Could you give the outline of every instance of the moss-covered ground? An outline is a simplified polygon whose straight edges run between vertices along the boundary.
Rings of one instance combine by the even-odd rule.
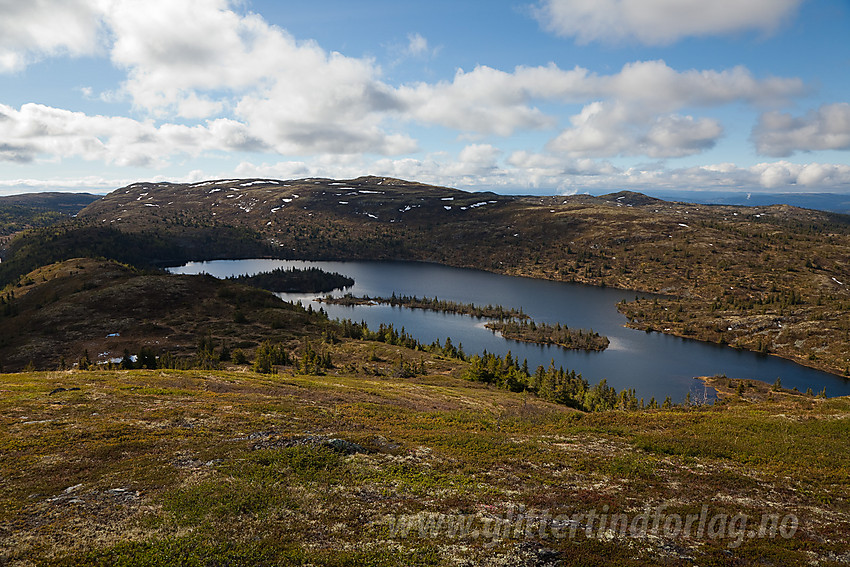
[[[777,392],[752,384],[727,383],[724,400],[716,405],[636,412],[614,411],[587,414],[450,376],[452,362],[428,358],[431,374],[410,379],[342,372],[329,376],[259,375],[237,367],[221,371],[73,371],[0,375],[0,564],[21,565],[759,565],[846,564],[850,558],[850,401]],[[610,522],[616,514],[626,516],[628,530]],[[648,530],[631,529],[648,512]],[[774,522],[759,534],[763,516]],[[698,529],[700,513],[711,523]]]

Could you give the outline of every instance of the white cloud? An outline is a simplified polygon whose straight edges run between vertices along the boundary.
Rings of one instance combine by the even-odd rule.
[[[280,153],[350,153],[371,152],[385,154],[395,154],[416,151],[416,142],[407,136],[388,133],[381,126],[387,115],[402,108],[392,89],[373,79],[374,70],[369,63],[335,54],[329,56],[316,52],[310,58],[302,57],[301,69],[292,72],[290,77],[282,77],[267,89],[244,96],[236,106],[235,112]]]
[[[777,157],[787,157],[798,151],[835,150],[850,150],[850,103],[836,103],[821,106],[817,111],[812,111],[802,117],[796,118],[787,113],[769,112],[762,115],[753,132],[753,138],[760,153]]]
[[[418,142],[399,128],[412,121],[456,130],[464,137],[512,135],[519,131],[557,128],[559,120],[536,106],[541,103],[585,104],[585,109],[552,145],[574,156],[642,154],[655,158],[691,155],[711,146],[723,129],[712,119],[682,115],[678,110],[743,102],[754,104],[772,103],[801,93],[804,87],[798,79],[756,78],[743,66],[727,70],[675,70],[662,61],[641,61],[624,65],[620,71],[602,76],[580,67],[564,70],[556,66],[518,67],[509,72],[481,65],[468,73],[459,69],[451,81],[391,86],[381,80],[381,69],[374,61],[326,51],[313,42],[299,42],[286,31],[251,13],[237,13],[235,0],[73,0],[83,14],[69,18],[66,48],[85,51],[94,47],[77,38],[81,32],[106,28],[111,43],[108,47],[112,63],[128,73],[119,92],[101,93],[101,99],[114,100],[122,94],[140,111],[159,121],[226,121],[242,141],[213,134],[213,138],[249,151],[262,149],[283,155],[360,154],[402,155],[418,151]],[[18,25],[34,37],[47,36],[53,20],[46,16],[47,28],[39,28],[39,18],[52,9],[61,16],[64,4],[38,0],[12,12]],[[407,49],[410,55],[426,54],[431,48],[423,35],[410,34]],[[27,149],[7,142],[1,154],[6,160],[26,159]],[[92,148],[78,150],[87,155],[97,154]],[[142,145],[137,160],[149,150]],[[601,108],[587,103],[597,99]]]
[[[177,106],[177,114],[182,117],[190,119],[201,119],[218,114],[222,111],[225,105],[222,101],[216,101],[207,96],[199,95],[194,92],[189,92],[178,101]]]
[[[484,174],[497,168],[497,160],[502,153],[501,150],[489,144],[472,144],[463,148],[458,156],[458,163],[456,169],[459,173],[466,175]]]
[[[250,59],[269,44],[268,26],[256,17],[242,18],[229,9],[227,0],[186,0],[179,2],[160,0],[118,0],[110,4],[107,20],[115,38],[111,53],[112,63],[128,71],[128,79],[123,86],[138,107],[154,112],[163,113],[174,110],[184,96],[197,91],[212,91],[220,89],[236,91],[249,87],[263,78],[262,68],[267,65],[272,66],[288,53],[282,52],[271,60]]]
[[[759,179],[759,184],[763,187],[770,189],[790,186],[793,182],[794,176],[788,164],[778,163],[760,164]]]
[[[762,163],[747,169],[751,173],[759,175],[760,186],[767,188],[786,188],[793,185],[809,188],[827,189],[833,187],[846,187],[850,182],[850,166],[842,164],[824,164],[820,163],[798,164],[785,161]]]
[[[839,186],[847,186],[850,182],[850,167],[843,165],[814,163],[810,163],[803,166],[796,175],[796,184],[805,186],[817,188]]]
[[[102,1],[97,0],[0,0],[0,73],[20,71],[30,64],[44,57],[62,55],[80,56],[94,54],[100,49],[102,37],[101,16]]]
[[[538,188],[557,188],[571,192],[576,192],[577,188],[589,188],[618,177],[623,173],[611,164],[605,161],[586,159],[567,159],[549,154],[540,154],[521,150],[511,154],[506,161],[511,170],[511,180],[507,186]]]
[[[243,124],[228,119],[219,119],[203,125],[189,126],[174,124],[155,125],[150,121],[142,122],[123,117],[96,116],[31,103],[23,105],[19,110],[0,104],[0,161],[31,162],[40,158],[57,159],[77,157],[122,166],[162,167],[179,154],[197,156],[206,151],[240,151],[265,149],[262,142],[251,135]]]
[[[527,105],[532,96],[530,89],[534,86],[524,84],[518,74],[512,74],[481,65],[469,74],[459,69],[452,82],[441,82],[434,85],[423,83],[400,87],[399,92],[400,98],[404,101],[408,116],[427,124],[438,124],[445,127],[463,131],[507,136],[520,129],[536,129],[554,125],[554,119]]]
[[[575,38],[581,44],[597,41],[612,43],[634,41],[649,45],[665,45],[690,36],[704,36],[735,33],[752,30],[768,33],[772,32],[784,21],[791,17],[805,0],[544,0],[535,9],[535,16],[546,29],[562,36]]]
[[[717,140],[723,133],[723,128],[716,120],[707,118],[695,119],[691,116],[671,115],[665,115],[657,118],[651,126],[645,136],[639,142],[647,147],[645,154],[652,158],[671,157],[677,157],[696,154],[714,146]]]
[[[767,190],[800,192],[811,191],[828,191],[832,189],[841,189],[850,184],[850,166],[843,164],[831,164],[817,163],[799,164],[786,161],[760,163],[749,167],[741,167],[730,163],[659,171],[656,178],[650,183],[636,172],[630,172],[627,176],[629,183],[636,187],[650,188],[664,185],[677,189],[686,188],[690,189]]]
[[[694,179],[736,179],[756,185],[835,183],[845,175],[841,168],[815,164],[798,170],[782,161],[758,170],[618,170],[598,157],[642,155],[657,159],[694,155],[713,146],[724,132],[720,122],[700,114],[702,109],[730,104],[771,105],[787,101],[806,90],[798,78],[756,77],[744,66],[722,70],[674,69],[662,61],[635,61],[605,75],[580,67],[564,70],[553,64],[504,71],[481,65],[470,71],[458,70],[450,80],[394,86],[386,83],[376,61],[327,51],[312,41],[301,41],[255,14],[243,12],[241,0],[30,0],[0,0],[0,71],[16,70],[42,56],[108,53],[113,64],[127,73],[118,90],[99,94],[101,101],[130,100],[142,119],[90,115],[31,103],[17,108],[0,105],[0,161],[17,162],[78,157],[114,165],[162,167],[182,158],[229,151],[287,155],[281,162],[258,166],[244,162],[238,171],[266,176],[355,176],[367,172],[458,185],[570,186],[580,182],[634,184]],[[571,2],[548,0],[543,7],[557,17],[572,10],[595,23],[597,5],[619,8],[607,16],[628,37],[673,41],[677,36],[751,29],[769,30],[802,0],[755,0],[730,7],[728,1],[702,2],[672,36],[682,2],[641,0],[645,15],[632,15],[636,0]],[[763,152],[779,156],[806,149],[848,149],[850,134],[848,105],[837,103],[798,119],[779,113],[765,113],[754,136]],[[413,158],[419,143],[402,129],[411,123],[448,128],[476,141],[454,156],[437,152]],[[523,130],[552,130],[549,154],[515,152],[506,158],[487,136],[510,136]],[[408,57],[426,57],[435,51],[423,35],[411,33],[404,48]],[[582,105],[565,124],[555,115],[567,105]],[[647,15],[658,14],[654,24],[642,27],[639,37],[631,26]],[[761,8],[764,19],[754,23],[748,4]],[[396,156],[367,161],[364,155],[373,155]],[[588,26],[586,39],[595,39],[594,26]],[[90,87],[82,89],[85,98],[96,96]]]
[[[654,158],[680,157],[699,153],[714,146],[723,131],[721,125],[713,119],[696,119],[692,117],[672,114],[659,116],[648,114],[643,107],[618,103],[612,104],[596,102],[585,106],[580,113],[571,118],[573,127],[565,130],[547,146],[552,152],[565,153],[574,157],[608,157],[622,155],[644,155]]]
[[[265,163],[257,165],[246,161],[241,163],[235,168],[234,172],[237,176],[247,178],[265,178],[288,179],[303,178],[313,176],[313,172],[305,162],[301,161],[294,161],[280,162],[272,164]],[[327,176],[327,173],[320,176]]]
[[[721,71],[709,70],[676,71],[662,61],[641,61],[624,65],[620,71],[609,75],[600,75],[580,67],[565,71],[554,65],[531,67],[518,67],[511,73],[480,65],[470,72],[459,70],[451,82],[423,83],[399,87],[399,98],[405,102],[406,115],[426,124],[436,124],[461,131],[508,136],[519,130],[551,128],[556,124],[555,118],[547,115],[533,105],[534,101],[553,101],[567,104],[584,103],[589,99],[604,99],[606,108],[630,108],[629,113],[634,116],[638,110],[643,116],[642,123],[650,124],[657,114],[659,121],[668,123],[667,131],[675,118],[664,115],[686,107],[702,107],[717,106],[741,101],[751,104],[769,104],[788,99],[803,92],[805,87],[800,79],[769,78],[758,80],[743,66]],[[696,121],[701,131],[699,139],[719,135],[715,121],[702,119]],[[701,148],[699,140],[682,140],[687,143],[680,152],[661,152],[667,155],[687,155],[694,152],[693,141]],[[593,111],[595,107],[588,105],[584,111]],[[664,141],[659,138],[650,148]],[[665,137],[665,132],[659,131],[658,136]],[[593,143],[588,138],[583,143]]]
[[[136,106],[158,116],[174,115],[194,119],[217,115],[229,109],[269,146],[279,153],[306,154],[320,152],[397,154],[416,150],[416,142],[404,135],[386,131],[383,124],[387,115],[401,108],[393,90],[379,80],[380,70],[371,60],[347,57],[337,53],[328,53],[312,42],[298,42],[288,33],[253,14],[241,15],[231,10],[228,0],[188,0],[176,3],[170,0],[119,0],[110,9],[108,20],[116,38],[112,51],[112,61],[129,72],[123,87]],[[421,40],[412,44],[421,48]]]
[[[631,100],[657,111],[668,111],[685,106],[716,106],[740,101],[752,104],[774,104],[782,102],[805,91],[805,86],[800,79],[771,77],[756,79],[748,69],[742,66],[737,66],[727,70],[696,70],[676,71],[661,60],[629,62],[617,74],[593,78],[599,93],[625,100]]]
[[[408,45],[406,51],[406,55],[414,57],[422,57],[430,55],[431,51],[427,39],[419,33],[410,33],[408,36]]]

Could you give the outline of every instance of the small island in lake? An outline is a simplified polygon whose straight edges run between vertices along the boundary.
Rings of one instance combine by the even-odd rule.
[[[501,320],[486,323],[485,326],[490,329],[499,332],[504,338],[521,341],[542,344],[555,344],[563,348],[601,351],[607,348],[610,342],[608,338],[592,330],[572,329],[559,323],[555,325],[530,321]]]
[[[591,330],[573,329],[559,323],[554,325],[534,322],[521,309],[507,308],[500,305],[488,305],[484,307],[469,303],[462,303],[434,298],[419,298],[415,296],[398,296],[394,294],[389,298],[363,296],[357,297],[350,294],[339,297],[327,296],[316,301],[347,306],[386,304],[417,309],[421,309],[493,319],[484,326],[499,333],[507,339],[546,345],[554,344],[566,349],[601,351],[607,348],[610,342],[608,338]]]
[[[274,292],[295,292],[312,293],[325,292],[348,287],[354,285],[354,279],[335,272],[327,272],[318,268],[312,267],[307,269],[291,268],[280,268],[267,272],[263,272],[253,275],[243,275],[226,278],[229,280]]]
[[[434,298],[411,296],[398,296],[394,294],[389,298],[363,296],[358,298],[348,293],[341,297],[333,297],[329,296],[317,300],[326,303],[350,306],[355,305],[361,305],[388,304],[392,306],[396,306],[472,316],[479,318],[502,319],[512,318],[521,319],[529,318],[521,309],[508,308],[498,305],[479,306],[472,303],[462,303]]]

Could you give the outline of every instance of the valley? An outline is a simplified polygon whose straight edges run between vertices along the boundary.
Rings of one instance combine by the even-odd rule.
[[[629,192],[601,196],[529,197],[473,193],[386,178],[367,177],[350,180],[224,180],[187,185],[137,184],[114,192],[80,212],[80,220],[96,227],[107,226],[136,237],[152,232],[177,244],[159,259],[165,262],[221,258],[227,243],[209,241],[210,229],[233,237],[230,257],[267,257],[316,260],[416,260],[501,273],[664,294],[668,297],[649,307],[639,303],[622,307],[634,326],[781,356],[837,375],[850,373],[850,290],[850,271],[845,260],[850,254],[850,216],[778,205],[761,207],[717,206],[668,202]]]
[[[592,292],[621,296],[609,305],[604,352],[573,352],[570,356],[619,356],[637,372],[641,358],[624,349],[624,336],[663,340],[671,356],[691,337],[729,354],[769,353],[841,376],[847,370],[850,335],[847,255],[850,250],[850,217],[784,206],[746,208],[665,202],[634,193],[546,198],[473,193],[369,176],[352,180],[221,180],[188,185],[143,183],[123,188],[72,213],[12,230],[0,267],[2,314],[0,318],[0,509],[0,563],[14,565],[604,565],[846,564],[850,533],[849,400],[731,375],[700,376],[718,399],[643,397],[622,372],[609,381],[584,378],[568,366],[524,365],[518,355],[465,351],[458,341],[421,339],[402,327],[330,320],[324,310],[369,308],[352,295],[350,305],[287,302],[263,288],[281,283],[282,270],[269,281],[168,273],[161,268],[193,261],[251,258],[349,261],[356,294],[372,261],[395,260],[380,269],[409,270],[407,302],[434,317],[510,314],[520,326],[558,315],[545,286],[591,284],[576,302],[590,308]],[[537,302],[492,300],[503,276],[523,276]],[[446,295],[423,274],[445,286],[464,280],[463,293]],[[650,522],[643,532],[607,521],[640,519]],[[336,264],[326,261],[328,270],[303,273],[324,281]],[[581,323],[582,311],[573,305],[562,312]],[[555,320],[535,330],[554,337]],[[326,280],[336,287],[350,284],[336,275]],[[433,287],[429,301],[416,285]],[[584,326],[565,319],[571,333]]]

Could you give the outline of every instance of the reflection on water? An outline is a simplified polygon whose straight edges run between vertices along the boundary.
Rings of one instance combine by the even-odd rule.
[[[515,357],[528,360],[530,368],[550,364],[576,370],[593,384],[604,378],[617,389],[634,388],[639,397],[662,399],[669,394],[674,401],[682,401],[689,390],[694,398],[701,399],[710,394],[694,376],[724,374],[730,377],[763,380],[771,383],[780,377],[784,387],[819,392],[825,387],[828,396],[850,395],[850,381],[781,359],[712,344],[624,328],[625,318],[616,309],[617,301],[634,299],[636,292],[493,274],[481,271],[410,262],[316,262],[255,259],[192,263],[170,270],[176,273],[206,273],[219,277],[268,271],[277,267],[318,267],[353,277],[356,285],[330,294],[337,296],[347,293],[376,296],[405,295],[425,296],[481,305],[495,304],[522,309],[537,322],[560,323],[573,327],[591,329],[609,337],[611,346],[603,352],[568,351],[560,348],[506,340],[484,326],[485,321],[465,316],[381,305],[371,306],[344,306],[313,303],[314,309],[324,308],[331,318],[344,318],[367,322],[371,328],[389,322],[425,343],[450,337],[455,345],[461,343],[467,353],[486,351],[503,355],[510,350]],[[277,294],[288,301],[301,301],[306,307],[318,294]]]

